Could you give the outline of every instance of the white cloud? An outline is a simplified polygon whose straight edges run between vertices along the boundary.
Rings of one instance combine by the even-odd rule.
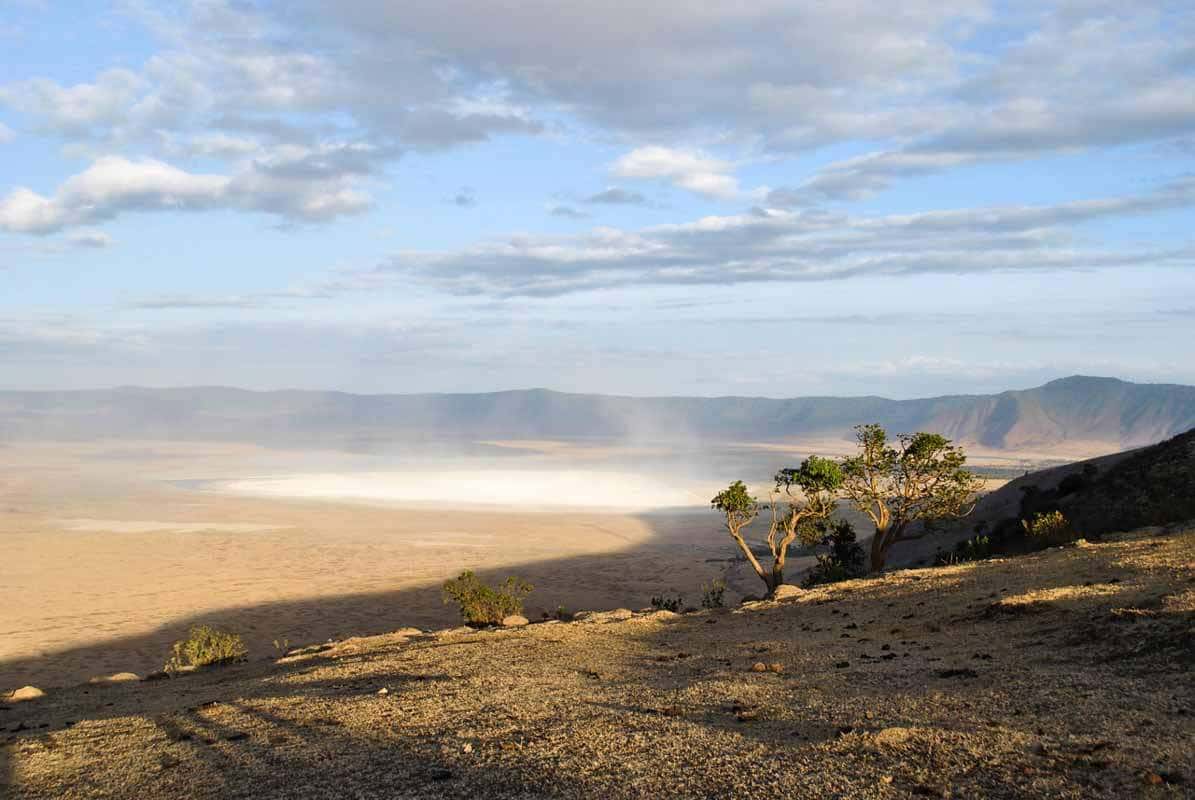
[[[731,174],[733,167],[730,163],[712,157],[702,152],[657,146],[643,146],[635,149],[616,160],[610,169],[613,174],[623,178],[660,179],[668,181],[679,187],[698,194],[721,199],[732,199],[739,194],[738,180]]]
[[[0,103],[34,119],[39,126],[58,133],[78,135],[86,133],[95,127],[115,124],[125,119],[147,85],[142,77],[127,69],[110,69],[99,74],[94,82],[63,86],[46,78],[37,78],[0,87]]]
[[[131,160],[110,155],[96,160],[89,168],[65,180],[51,196],[43,196],[25,187],[18,187],[0,200],[0,230],[44,235],[76,226],[108,220],[130,211],[199,210],[222,207],[247,209],[316,221],[361,211],[369,206],[369,197],[338,176],[327,179],[302,179],[252,168],[232,176],[192,173],[155,159]]]
[[[12,141],[16,138],[16,133],[8,126],[1,122],[0,123],[0,145],[8,143]]]
[[[875,275],[972,274],[1026,270],[1046,271],[1135,268],[1148,265],[1188,267],[1195,263],[1195,248],[1188,246],[1125,247],[1103,242],[1079,244],[1072,227],[1090,220],[1195,206],[1195,179],[1172,183],[1142,195],[1041,206],[981,208],[880,216],[866,216],[757,209],[748,214],[706,217],[687,223],[655,226],[635,232],[603,227],[576,236],[520,236],[483,242],[451,252],[401,252],[370,274],[373,278],[416,279],[455,294],[488,294],[500,296],[552,296],[582,291],[633,285],[725,285],[739,283],[828,281]]]

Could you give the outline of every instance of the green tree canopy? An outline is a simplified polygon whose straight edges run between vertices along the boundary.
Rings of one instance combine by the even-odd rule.
[[[900,436],[894,445],[881,425],[871,424],[856,427],[859,454],[842,460],[842,491],[875,525],[876,532],[872,541],[870,565],[873,572],[882,569],[892,546],[897,542],[920,538],[933,532],[932,525],[924,525],[914,533],[910,526],[917,521],[926,523],[943,518],[964,516],[972,511],[982,482],[976,475],[964,468],[966,457],[964,451],[939,434],[922,432]]]
[[[751,495],[742,481],[735,481],[712,499],[711,506],[725,514],[727,530],[757,574],[764,582],[770,596],[784,581],[783,575],[789,547],[808,527],[807,523],[816,519],[825,519],[835,510],[837,493],[843,482],[842,470],[835,461],[810,455],[799,467],[781,469],[774,477],[775,484],[768,503],[762,503]],[[762,509],[769,509],[771,518],[766,541],[772,560],[770,568],[765,568],[745,540],[742,532],[759,514]]]

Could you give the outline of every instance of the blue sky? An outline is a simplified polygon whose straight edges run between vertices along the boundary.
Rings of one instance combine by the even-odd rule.
[[[1195,12],[1188,2],[929,2],[887,2],[605,3],[341,0],[64,3],[17,0],[0,8],[0,388],[215,384],[378,391],[478,391],[535,386],[590,393],[723,395],[879,394],[898,397],[1028,387],[1072,372],[1195,384]]]

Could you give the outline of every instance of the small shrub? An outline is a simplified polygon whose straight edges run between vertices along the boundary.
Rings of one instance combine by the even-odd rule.
[[[239,635],[204,625],[192,627],[186,639],[174,643],[171,656],[164,666],[165,672],[176,672],[185,667],[199,667],[230,663],[244,659],[247,654],[247,648]]]
[[[821,523],[818,527],[818,531],[821,535],[819,545],[830,548],[828,552],[817,555],[817,562],[805,579],[804,583],[807,587],[840,581],[863,576],[866,572],[864,551],[856,540],[856,534],[852,524],[844,519],[829,524]]]
[[[1037,514],[1030,520],[1022,520],[1022,525],[1028,537],[1040,546],[1049,546],[1068,543],[1080,538],[1061,511],[1056,510]]]
[[[683,605],[683,598],[679,595],[666,595],[654,596],[651,600],[651,606],[656,610],[664,610],[672,612],[679,612]]]
[[[722,579],[716,579],[707,584],[703,585],[702,608],[709,609],[720,608],[724,607],[724,595],[726,588],[726,582]]]
[[[532,584],[514,577],[508,577],[496,590],[481,582],[472,571],[463,571],[457,578],[445,582],[443,589],[445,603],[457,602],[464,624],[479,626],[500,623],[505,617],[523,613],[523,598],[533,590]]]
[[[993,556],[993,548],[990,538],[985,535],[977,535],[966,540],[957,543],[953,551],[948,553],[940,553],[935,560],[935,565],[949,565],[988,559]]]
[[[559,621],[568,622],[573,620],[574,615],[563,606],[559,604],[554,612],[542,611],[542,618],[548,620],[554,619]]]

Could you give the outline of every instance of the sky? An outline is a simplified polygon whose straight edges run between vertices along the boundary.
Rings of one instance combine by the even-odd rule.
[[[1121,0],[734,2],[511,0],[118,0],[3,0],[0,4],[0,389],[207,385],[382,392],[471,392],[533,387],[628,395],[880,395],[906,397],[1025,388],[1075,373],[1195,385],[1195,4]]]

